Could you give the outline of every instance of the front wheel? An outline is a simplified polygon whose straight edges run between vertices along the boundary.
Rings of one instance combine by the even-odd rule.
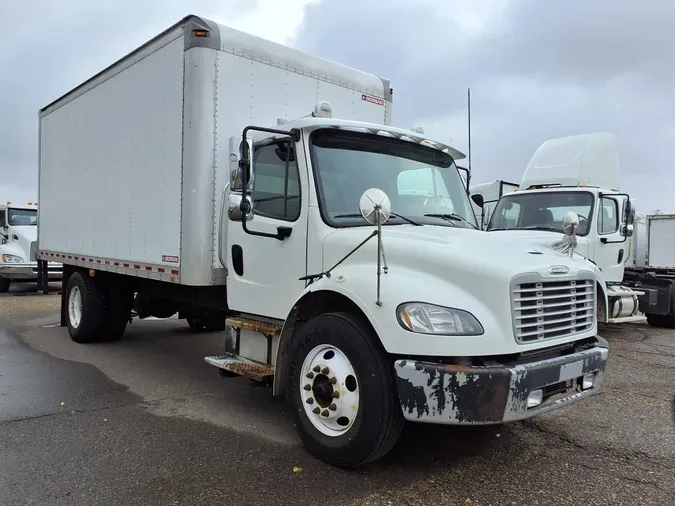
[[[289,355],[290,369],[285,390],[295,421],[295,425],[306,448],[314,456],[332,465],[347,468],[360,466],[384,456],[397,442],[404,424],[396,389],[393,364],[388,361],[376,342],[377,336],[354,316],[343,313],[332,313],[318,316],[304,325],[295,339]]]
[[[8,293],[10,288],[11,280],[6,278],[0,278],[0,293]]]

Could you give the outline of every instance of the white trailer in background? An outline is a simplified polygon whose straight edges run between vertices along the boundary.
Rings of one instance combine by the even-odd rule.
[[[640,308],[645,314],[650,325],[660,327],[675,328],[675,214],[659,214],[646,216],[645,224],[636,224],[636,232],[633,237],[635,258],[632,266],[626,269],[625,280],[644,294],[640,300]],[[644,234],[643,240],[639,241],[640,234]]]
[[[337,466],[354,467],[381,457],[395,444],[406,421],[448,424],[487,424],[524,419],[586,398],[599,390],[608,353],[606,342],[598,336],[595,309],[596,274],[588,262],[478,231],[469,199],[454,160],[463,154],[418,132],[391,127],[392,90],[385,79],[307,55],[191,15],[40,111],[39,218],[39,259],[64,262],[62,321],[73,340],[83,343],[120,339],[131,317],[179,315],[190,319],[192,327],[224,328],[225,349],[204,359],[225,373],[271,383],[274,395],[285,393],[299,433],[310,453]],[[555,290],[555,304],[541,293]]]
[[[474,184],[470,188],[470,194],[472,197],[472,208],[481,229],[485,228],[489,222],[491,216],[491,212],[494,208],[499,200],[502,196],[518,190],[519,186],[517,183],[512,183],[501,180],[496,180],[490,182]],[[473,200],[473,195],[481,195],[483,204],[484,205],[480,206]]]

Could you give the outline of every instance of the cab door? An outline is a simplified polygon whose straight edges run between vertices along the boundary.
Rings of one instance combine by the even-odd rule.
[[[605,195],[598,198],[595,212],[596,220],[596,232],[599,238],[595,245],[593,255],[595,262],[602,271],[606,281],[611,282],[621,282],[623,278],[624,264],[630,253],[631,242],[622,235],[622,215],[624,207],[625,197],[620,195]]]
[[[291,140],[284,139],[254,147],[253,157],[254,187],[250,195],[254,209],[245,222],[249,231],[275,235],[281,230],[286,237],[282,240],[252,234],[243,230],[241,219],[236,219],[228,212],[228,218],[226,249],[228,274],[227,283],[227,299],[229,310],[277,319],[285,319],[306,284],[298,279],[306,274],[306,251],[308,208],[308,179],[303,150]],[[242,197],[228,188],[228,205],[237,207]]]

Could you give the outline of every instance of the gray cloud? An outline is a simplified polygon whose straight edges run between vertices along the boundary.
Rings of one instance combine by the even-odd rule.
[[[341,0],[319,0],[306,7],[304,24],[291,43],[302,50],[391,78],[395,93],[394,123],[403,126],[421,124],[466,151],[466,87],[472,87],[473,149],[474,179],[480,181],[501,178],[518,180],[523,168],[538,145],[548,138],[582,132],[611,131],[620,141],[624,187],[637,197],[641,212],[658,207],[675,211],[670,199],[670,146],[675,134],[675,70],[669,48],[675,47],[675,3],[665,0],[644,0],[639,3],[607,0],[553,2],[537,0]],[[167,0],[160,5],[122,0],[108,5],[69,0],[4,2],[0,22],[5,42],[0,51],[0,193],[14,191],[34,199],[37,158],[37,110],[187,14],[183,1]],[[224,13],[223,21],[254,10],[258,2],[199,0],[188,7],[197,14]]]
[[[37,173],[37,118],[38,110],[134,49],[188,14],[212,13],[226,11],[232,18],[256,8],[257,1],[233,0],[229,1],[199,0],[191,3],[187,12],[185,3],[177,0],[165,0],[160,3],[120,0],[111,3],[74,0],[46,1],[2,1],[0,26],[4,42],[0,47],[0,164],[0,198],[32,199],[36,197]]]
[[[594,131],[611,131],[621,144],[622,184],[636,199],[641,212],[658,207],[675,211],[668,188],[671,183],[669,148],[675,133],[675,67],[671,63],[671,48],[675,46],[675,2],[646,0],[639,3],[610,0],[547,2],[539,0],[432,2],[407,2],[339,0],[324,0],[306,7],[303,24],[293,43],[296,47],[348,65],[389,77],[395,90],[394,122],[404,127],[424,121],[450,137],[458,148],[466,149],[466,87],[472,88],[472,138],[474,181],[486,181],[499,178],[517,181],[534,150],[548,138]],[[473,11],[483,20],[479,29],[452,13]]]

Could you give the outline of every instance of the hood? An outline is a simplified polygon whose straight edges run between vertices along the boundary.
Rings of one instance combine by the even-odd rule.
[[[562,240],[563,234],[559,232],[554,232],[542,230],[519,230],[497,230],[486,233],[495,235],[502,239],[508,239],[513,241],[545,247],[551,249],[554,243]],[[590,249],[590,243],[587,237],[583,237],[577,236],[577,245],[575,252],[585,257],[589,257]]]
[[[37,226],[33,225],[28,226],[11,226],[8,230],[8,243],[0,247],[7,253],[17,255],[22,257],[25,262],[30,262],[30,255],[31,243],[37,241]]]
[[[569,257],[549,248],[551,243],[560,238],[560,234],[550,233],[551,241],[542,246],[528,242],[514,240],[512,236],[456,227],[436,226],[416,226],[399,225],[383,227],[382,240],[386,261],[391,269],[399,265],[435,275],[441,272],[447,272],[449,276],[470,277],[478,282],[482,280],[489,284],[496,278],[510,280],[514,276],[523,272],[546,271],[553,265],[567,266],[572,276],[581,269],[591,270],[585,260]],[[338,229],[326,237],[324,245],[324,268],[330,268],[368,236],[373,231],[372,227]],[[376,238],[372,240],[345,262],[376,261]],[[536,238],[541,234],[532,234]]]

